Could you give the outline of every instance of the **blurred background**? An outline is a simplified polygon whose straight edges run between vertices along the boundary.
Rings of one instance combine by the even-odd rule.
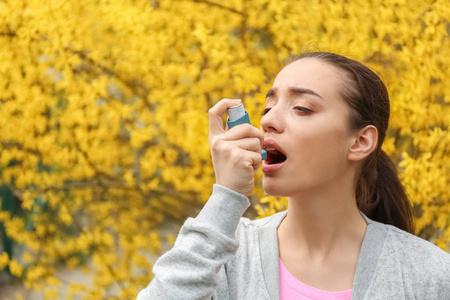
[[[180,226],[187,217],[196,215],[208,198],[215,182],[208,141],[208,109],[223,98],[242,98],[254,126],[258,128],[267,90],[290,56],[305,50],[318,50],[335,52],[363,62],[381,75],[391,95],[391,121],[384,149],[396,163],[413,204],[416,218],[416,234],[450,251],[450,80],[450,3],[445,0],[357,0],[353,1],[269,0],[0,0],[0,299],[133,299],[152,279],[152,264],[158,256],[171,247]],[[260,170],[256,175],[257,182],[246,217],[264,217],[286,208],[286,199],[266,196],[262,190]]]

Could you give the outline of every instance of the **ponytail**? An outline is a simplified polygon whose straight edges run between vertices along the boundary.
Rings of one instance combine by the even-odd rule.
[[[397,170],[394,164],[390,158],[381,148],[376,162],[376,168],[371,168],[367,165],[375,158],[370,156],[364,168],[357,186],[357,200],[358,208],[368,217],[373,220],[383,223],[392,225],[410,233],[414,233],[414,225],[412,208],[404,188],[399,178]],[[370,169],[372,172],[368,172]]]

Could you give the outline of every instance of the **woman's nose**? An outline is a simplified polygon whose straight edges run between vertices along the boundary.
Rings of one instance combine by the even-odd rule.
[[[271,131],[279,133],[283,131],[284,129],[284,121],[283,116],[282,116],[280,111],[280,107],[274,106],[265,114],[261,120],[261,126],[264,132],[271,132]]]

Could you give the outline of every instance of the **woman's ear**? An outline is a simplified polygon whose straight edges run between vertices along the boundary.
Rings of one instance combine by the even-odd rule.
[[[372,125],[368,125],[356,132],[355,133],[352,139],[351,146],[348,155],[348,159],[352,161],[359,161],[365,158],[376,149],[378,140],[378,133],[376,127]]]

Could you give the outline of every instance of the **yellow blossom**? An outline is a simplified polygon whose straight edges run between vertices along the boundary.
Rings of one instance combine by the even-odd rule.
[[[11,272],[14,276],[19,277],[22,275],[23,269],[22,265],[21,265],[14,259],[13,259],[9,261],[9,268]]]
[[[103,299],[105,290],[117,290],[116,298],[133,299],[135,292],[148,284],[150,269],[146,264],[144,252],[161,254],[161,225],[168,220],[183,221],[207,201],[215,181],[208,140],[208,109],[223,98],[242,98],[254,126],[260,127],[260,112],[265,106],[265,95],[288,58],[309,47],[343,54],[365,63],[381,75],[389,91],[391,102],[391,120],[383,148],[395,163],[416,211],[416,235],[430,237],[443,249],[450,250],[450,191],[450,162],[448,158],[450,115],[450,41],[448,30],[450,10],[446,0],[416,1],[413,6],[404,1],[373,0],[337,1],[223,0],[217,6],[207,1],[143,0],[94,1],[81,0],[47,0],[2,1],[0,10],[0,183],[11,190],[23,213],[19,214],[0,209],[0,221],[15,244],[26,249],[23,265],[1,253],[0,266],[9,264],[16,277],[25,277],[24,285],[35,290],[45,290],[49,299],[56,296],[52,287],[55,266],[62,263],[71,268],[79,268],[92,275],[94,288],[75,286],[60,298],[78,297],[88,299]],[[259,218],[287,209],[287,199],[267,196],[262,188],[262,173],[255,172],[255,189],[250,197],[255,206],[248,212]],[[172,244],[176,237],[170,234],[166,239]]]
[[[7,253],[6,252],[2,252],[2,254],[0,256],[0,270],[4,269],[8,264],[9,262],[9,257]]]

